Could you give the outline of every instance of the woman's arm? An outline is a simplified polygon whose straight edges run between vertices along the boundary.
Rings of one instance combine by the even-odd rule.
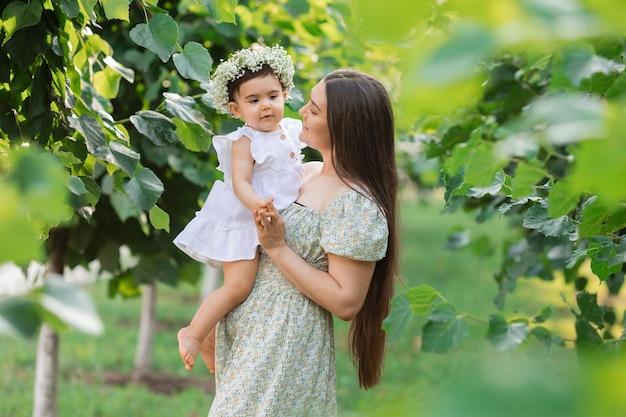
[[[268,212],[262,211],[255,211],[255,222],[259,235],[259,240],[266,254],[271,258],[281,271],[301,292],[324,308],[343,320],[351,320],[360,310],[367,294],[376,263],[372,261],[358,261],[332,254],[328,254],[328,273],[318,269],[309,264],[290,248],[286,244],[284,238],[284,222],[270,202],[268,206]]]
[[[238,199],[251,211],[265,206],[265,202],[261,199],[252,186],[252,176],[254,163],[254,159],[251,154],[251,142],[248,137],[244,136],[233,142],[231,149],[232,171],[232,178],[233,190]]]

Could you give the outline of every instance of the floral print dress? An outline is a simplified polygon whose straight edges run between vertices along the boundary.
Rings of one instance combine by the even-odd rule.
[[[331,314],[301,293],[283,275],[271,259],[262,252],[258,272],[253,290],[245,302],[227,314],[218,325],[216,340],[216,395],[209,413],[209,417],[303,417],[336,416],[336,384],[333,323]],[[281,212],[286,224],[286,243],[309,263],[319,269],[328,270],[328,252],[357,260],[377,261],[386,255],[388,228],[385,216],[371,199],[351,189],[341,194],[324,210],[314,210],[295,203]]]

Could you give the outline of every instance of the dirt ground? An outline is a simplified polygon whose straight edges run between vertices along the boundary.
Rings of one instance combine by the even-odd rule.
[[[189,387],[199,388],[210,394],[215,393],[215,383],[214,378],[202,378],[186,377],[182,378],[167,374],[151,374],[143,379],[141,383],[147,386],[153,392],[165,395],[170,395],[175,394]],[[104,379],[107,384],[119,386],[125,386],[130,383],[130,375],[126,374],[110,372],[105,372]]]

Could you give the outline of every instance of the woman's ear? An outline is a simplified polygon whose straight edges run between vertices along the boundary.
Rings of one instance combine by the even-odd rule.
[[[239,109],[239,107],[236,102],[229,102],[228,104],[228,108],[232,115],[237,118],[241,118],[241,113]]]

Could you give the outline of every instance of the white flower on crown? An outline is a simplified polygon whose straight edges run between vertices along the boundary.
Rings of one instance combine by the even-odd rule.
[[[246,70],[253,72],[257,72],[266,64],[272,69],[288,93],[294,86],[293,82],[294,68],[293,61],[282,46],[276,45],[271,47],[259,45],[255,45],[249,48],[241,49],[231,54],[227,61],[221,61],[213,75],[209,87],[209,93],[213,100],[213,105],[218,112],[225,114],[230,114],[228,107],[229,98],[228,87],[230,83],[243,76]]]

